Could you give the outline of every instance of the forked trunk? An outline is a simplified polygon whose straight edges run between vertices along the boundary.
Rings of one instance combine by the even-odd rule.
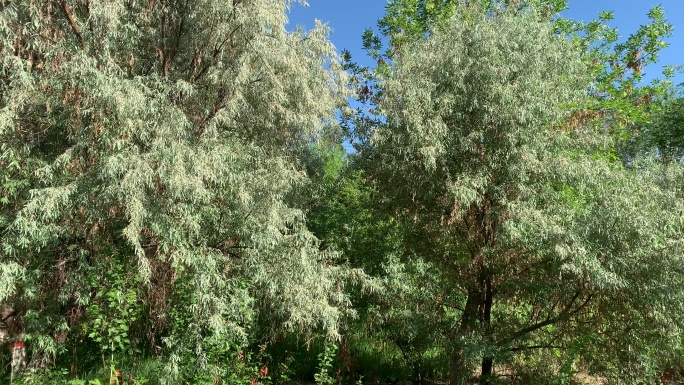
[[[478,287],[469,291],[467,301],[458,331],[455,337],[455,343],[450,362],[450,385],[463,385],[468,384],[472,376],[474,367],[470,367],[474,357],[468,357],[469,349],[466,344],[478,329],[478,322],[480,327],[485,333],[489,333],[493,300],[493,293],[490,275],[482,274]],[[490,385],[493,371],[493,357],[489,356],[482,357],[479,385]]]

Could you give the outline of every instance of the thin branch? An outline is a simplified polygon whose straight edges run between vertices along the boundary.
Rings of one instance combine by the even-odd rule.
[[[50,37],[43,34],[38,34],[38,36],[54,44],[58,42],[54,39]]]
[[[446,307],[460,311],[460,312],[464,312],[465,310],[462,308],[458,306],[445,303],[441,303],[441,305]]]
[[[551,348],[560,349],[565,349],[567,348],[562,346],[548,345],[533,345],[529,346],[520,346],[511,348],[510,351],[513,352],[525,350],[536,349],[553,349]]]
[[[3,317],[0,321],[4,323],[10,318],[15,316],[19,313],[14,309],[9,309],[8,312],[5,317]]]
[[[520,330],[514,333],[509,340],[511,341],[516,339],[524,335],[544,327],[558,322],[564,319],[569,315],[574,314],[578,312],[589,302],[593,295],[588,295],[584,303],[577,308],[573,311],[571,311],[573,305],[579,296],[581,292],[577,291],[571,300],[557,316],[552,318],[548,318],[544,321],[531,325]]]
[[[211,60],[206,63],[202,68],[198,74],[194,77],[193,82],[197,82],[214,63],[217,58],[222,51],[224,46],[227,42],[232,40],[233,36],[243,25],[239,25],[233,29],[224,40],[219,43],[217,41],[214,45]]]
[[[61,0],[60,3],[62,9],[65,14],[74,33],[77,37],[83,49],[86,50],[86,45],[83,37],[80,32],[78,27],[75,22],[74,18],[72,16],[71,11],[67,4],[66,5],[66,0]]]

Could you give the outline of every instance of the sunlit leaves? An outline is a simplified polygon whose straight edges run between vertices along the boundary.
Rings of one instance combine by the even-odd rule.
[[[45,309],[46,318],[61,313],[60,306],[75,306],[67,299],[87,297],[91,289],[118,292],[120,284],[83,279],[87,270],[101,275],[112,258],[139,278],[133,285],[149,303],[145,310],[164,318],[170,310],[161,304],[177,290],[188,293],[189,303],[174,304],[188,313],[194,330],[173,340],[178,344],[199,344],[212,333],[242,344],[247,328],[263,310],[274,326],[292,331],[322,330],[330,337],[337,337],[340,318],[350,313],[344,285],[349,277],[363,275],[336,265],[336,252],[319,250],[319,241],[306,229],[301,192],[308,182],[302,156],[317,138],[335,135],[334,113],[345,104],[347,81],[325,25],[317,23],[313,30],[285,30],[291,0],[150,2],[144,1],[113,2],[76,0],[64,2],[12,2],[3,6],[0,16],[2,110],[0,114],[0,266],[5,272],[0,281],[0,301],[26,301],[24,307]],[[116,330],[144,327],[151,317],[137,317]],[[49,333],[51,325],[47,320],[44,328],[27,332]],[[107,313],[104,319],[119,320]]]

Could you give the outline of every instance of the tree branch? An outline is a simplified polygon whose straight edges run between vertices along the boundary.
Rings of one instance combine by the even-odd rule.
[[[575,309],[571,310],[573,305],[577,299],[580,295],[580,291],[577,291],[574,295],[572,299],[556,317],[550,318],[524,328],[514,333],[509,339],[510,342],[524,335],[544,327],[558,322],[566,318],[570,315],[575,314],[585,307],[591,299],[593,295],[591,294],[587,295],[585,301],[579,306]]]
[[[74,33],[77,37],[83,49],[86,50],[85,40],[81,34],[78,27],[75,22],[70,9],[66,3],[66,0],[61,0],[60,3],[62,9],[65,14],[72,29]]]
[[[562,346],[548,345],[533,345],[529,346],[520,346],[511,348],[510,351],[513,352],[525,350],[538,349],[549,349],[553,348],[560,349],[565,349],[567,348]]]

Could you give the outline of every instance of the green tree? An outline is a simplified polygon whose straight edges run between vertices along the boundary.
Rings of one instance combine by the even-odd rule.
[[[462,294],[456,323],[448,336],[452,342],[450,383],[464,384],[478,365],[480,383],[493,383],[495,361],[517,369],[519,375],[538,369],[526,365],[523,358],[533,351],[558,351],[569,364],[557,369],[567,373],[581,352],[592,352],[604,367],[592,366],[592,372],[616,374],[615,366],[635,362],[637,355],[657,360],[654,347],[678,346],[682,294],[677,285],[681,281],[682,205],[673,187],[682,169],[661,168],[648,159],[633,159],[627,168],[609,151],[616,139],[603,127],[611,121],[573,120],[572,113],[593,102],[585,92],[594,74],[578,46],[557,35],[553,25],[532,7],[523,12],[507,8],[494,12],[473,5],[459,11],[461,15],[446,26],[403,46],[401,54],[394,56],[394,70],[380,86],[383,92],[379,105],[388,122],[373,129],[370,145],[364,148],[369,174],[394,214],[410,231],[403,247],[440,268],[451,286]],[[630,365],[625,377],[655,374],[644,365]],[[616,354],[627,344],[630,353]],[[545,373],[557,377],[558,370]]]
[[[449,0],[391,0],[386,7],[386,14],[377,22],[381,32],[390,39],[389,43],[392,48],[387,52],[390,57],[406,43],[425,37],[439,27],[447,26],[455,16],[470,7],[479,7],[486,12],[495,12],[505,9],[523,10],[529,7],[533,7],[541,11],[539,16],[548,19],[553,15],[567,7],[567,0],[463,0],[456,1]]]
[[[636,144],[637,149],[643,151],[656,151],[658,156],[663,160],[669,162],[676,161],[680,161],[684,155],[684,99],[681,95],[681,89],[670,97],[661,101],[660,107],[654,115],[653,119],[645,126],[639,139]]]
[[[392,0],[386,8],[386,14],[378,22],[381,33],[388,38],[389,48],[383,52],[381,39],[370,30],[366,31],[363,37],[364,46],[370,55],[378,59],[380,64],[373,70],[366,69],[363,73],[372,80],[383,77],[391,68],[385,65],[401,52],[404,44],[425,38],[435,31],[446,26],[456,18],[464,18],[463,10],[478,6],[484,13],[493,14],[504,10],[524,13],[533,9],[540,20],[548,21],[557,35],[567,37],[581,49],[581,58],[592,67],[593,82],[590,87],[593,102],[576,111],[572,121],[581,123],[598,117],[611,121],[610,128],[613,134],[618,140],[612,148],[606,150],[617,156],[628,157],[636,142],[640,141],[639,134],[650,122],[653,113],[657,113],[661,101],[671,92],[673,75],[682,69],[675,66],[666,66],[663,71],[664,79],[656,79],[648,83],[643,82],[647,68],[658,61],[660,51],[668,46],[665,40],[672,35],[673,27],[666,19],[664,9],[660,6],[654,6],[648,13],[649,23],[642,25],[625,39],[621,40],[617,30],[606,25],[613,19],[613,13],[606,11],[599,13],[598,19],[588,22],[576,21],[562,17],[557,13],[568,8],[568,0],[485,0],[463,1],[413,0]],[[360,98],[367,103],[380,98]],[[377,89],[375,93],[380,96],[383,90]],[[358,130],[357,134],[363,134],[363,130]]]
[[[340,317],[351,312],[344,287],[347,278],[361,274],[337,265],[335,252],[320,250],[318,241],[306,227],[300,192],[308,180],[301,157],[312,141],[331,126],[336,109],[346,103],[346,78],[323,24],[309,31],[286,32],[286,11],[294,2],[286,0],[182,1],[109,1],[63,0],[41,2],[10,1],[0,4],[0,300],[24,311],[28,333],[49,335],[84,323],[82,309],[98,299],[96,292],[118,293],[123,288],[99,286],[134,283],[146,313],[139,317],[138,336],[147,331],[165,341],[172,375],[180,359],[172,354],[186,348],[202,357],[204,344],[243,344],[253,319],[265,313],[272,324],[290,330],[320,330],[335,338]],[[183,316],[184,333],[165,335],[170,329],[170,307]],[[101,279],[114,264],[123,272],[122,279]],[[100,311],[117,312],[116,308],[93,306]]]

